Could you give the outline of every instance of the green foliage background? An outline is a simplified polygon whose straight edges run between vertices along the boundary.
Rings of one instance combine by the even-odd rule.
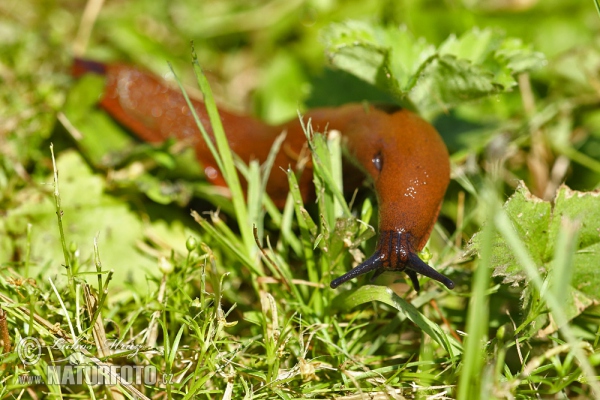
[[[85,19],[83,1],[5,0],[0,5],[0,302],[8,317],[8,331],[14,346],[22,336],[37,336],[50,343],[61,335],[94,344],[92,316],[81,307],[83,288],[89,285],[100,300],[107,338],[160,349],[129,359],[114,353],[107,362],[152,365],[177,377],[176,383],[140,388],[147,397],[163,395],[167,398],[327,398],[365,393],[383,398],[446,396],[450,398],[590,398],[600,396],[593,369],[598,363],[598,272],[600,156],[600,18],[592,1],[561,0],[363,1],[320,0],[106,1],[95,18]],[[190,40],[219,105],[275,123],[297,117],[298,110],[365,100],[394,102],[417,110],[438,128],[451,153],[453,179],[428,248],[432,265],[458,282],[453,292],[423,280],[424,290],[417,294],[389,273],[370,285],[367,278],[333,291],[326,284],[374,248],[373,232],[357,220],[376,225],[376,201],[365,189],[350,206],[338,197],[339,143],[317,139],[312,148],[323,163],[315,175],[325,194],[319,203],[275,210],[260,192],[264,171],[254,164],[244,169],[253,190],[247,201],[248,221],[240,221],[238,207],[204,182],[191,154],[169,142],[157,148],[136,142],[95,105],[103,84],[95,77],[75,82],[68,72],[75,53],[96,60],[132,63],[173,80],[167,61],[190,90],[198,86],[191,61]],[[1,397],[32,396],[17,378],[27,372],[14,352],[3,354]],[[56,218],[49,142],[55,145],[67,247],[63,249]],[[38,387],[30,389],[52,399],[69,390],[84,396],[103,396],[104,387]],[[257,236],[271,262],[261,256],[246,225],[249,220],[257,226]],[[105,280],[113,270],[106,294],[95,283],[98,263]],[[154,343],[149,339],[152,325],[158,330]],[[90,27],[89,42],[80,31]],[[33,322],[33,313],[49,323]],[[94,257],[94,237],[100,247]],[[193,219],[190,207],[201,213]]]

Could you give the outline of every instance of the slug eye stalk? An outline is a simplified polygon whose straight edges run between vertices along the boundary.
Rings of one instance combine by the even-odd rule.
[[[404,271],[409,277],[416,291],[420,290],[417,274],[426,276],[443,284],[449,289],[453,289],[455,286],[454,282],[431,267],[421,260],[411,248],[409,234],[388,231],[382,232],[377,249],[373,255],[364,262],[351,270],[342,276],[333,280],[330,284],[330,288],[335,288],[348,281],[354,278],[372,271],[375,271],[372,279],[387,271]]]

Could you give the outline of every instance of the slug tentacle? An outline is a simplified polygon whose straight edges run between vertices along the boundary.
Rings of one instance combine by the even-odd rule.
[[[344,275],[332,281],[330,287],[335,288],[347,281],[371,271],[376,271],[372,279],[387,271],[404,271],[409,277],[416,291],[419,291],[420,287],[418,280],[417,273],[424,275],[443,284],[450,289],[454,288],[454,282],[431,267],[421,260],[413,250],[413,238],[410,233],[395,231],[383,231],[380,236],[377,248],[374,255],[358,266],[354,268]]]
[[[330,284],[330,288],[335,288],[348,281],[356,277],[367,273],[371,271],[375,271],[376,276],[377,276],[385,271],[382,267],[383,255],[376,251],[371,257],[364,262],[358,266],[354,268],[342,276],[338,278],[333,280]]]
[[[414,274],[419,273],[443,284],[449,289],[453,289],[455,286],[454,282],[448,278],[431,267],[420,259],[416,254],[412,253],[409,257],[409,262],[407,266],[407,273],[412,279],[411,273]],[[418,289],[416,286],[415,288],[417,291]]]

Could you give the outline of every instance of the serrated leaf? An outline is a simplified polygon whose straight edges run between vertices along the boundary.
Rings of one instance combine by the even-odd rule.
[[[439,55],[452,55],[457,58],[467,60],[474,64],[482,64],[492,55],[495,50],[499,49],[502,44],[504,39],[501,33],[495,32],[490,29],[480,30],[476,28],[465,33],[459,38],[452,35],[439,47]]]
[[[390,68],[393,75],[398,82],[400,89],[404,92],[410,91],[415,84],[420,75],[420,70],[436,52],[435,46],[428,43],[422,38],[415,38],[404,26],[399,29],[389,29],[385,31],[386,37],[386,42],[393,46],[393,50],[390,54]]]
[[[564,185],[560,187],[553,203],[542,200],[532,195],[522,182],[514,193],[505,203],[504,207],[520,239],[543,275],[551,271],[559,232],[563,228],[562,219],[578,222],[580,226],[571,268],[572,272],[571,289],[564,295],[565,309],[569,318],[575,317],[587,307],[600,299],[600,277],[597,272],[600,253],[600,191],[588,192],[574,191]],[[503,277],[503,283],[517,285],[524,282],[526,277],[508,245],[498,233],[494,239],[492,261],[495,276]],[[480,248],[480,234],[476,233],[470,242],[468,248],[470,252],[478,252]]]
[[[561,228],[561,220],[565,218],[579,222],[579,237],[574,258],[572,286],[595,299],[600,299],[600,278],[598,274],[598,262],[600,255],[600,191],[586,192],[574,191],[563,185],[559,191],[555,200],[552,219],[549,226],[548,243],[554,244]],[[547,259],[552,250],[549,245],[545,252]]]
[[[402,97],[402,92],[398,88],[398,83],[394,80],[390,71],[389,48],[388,42],[389,38],[385,31],[381,28],[370,25],[364,22],[350,21],[342,24],[333,24],[323,33],[327,47],[327,53],[331,63],[338,68],[349,72],[363,80],[392,93],[399,91],[398,95]]]
[[[496,52],[495,57],[506,65],[506,68],[515,73],[520,73],[536,69],[542,66],[546,63],[546,59],[542,53],[532,51],[528,46],[524,45],[520,39],[516,38],[507,38]]]
[[[392,94],[398,102],[412,101],[423,115],[445,110],[460,103],[509,90],[517,84],[512,75],[538,67],[544,62],[543,55],[534,52],[517,39],[506,38],[503,33],[490,29],[480,30],[475,28],[459,37],[451,36],[437,48],[423,40],[412,37],[405,28],[382,27],[352,21],[342,24],[333,24],[325,32],[326,51],[332,64],[339,69],[346,71]]]
[[[409,95],[411,100],[424,112],[430,112],[437,109],[447,109],[462,102],[479,98],[499,92],[504,88],[501,84],[494,82],[492,74],[463,59],[458,59],[450,55],[444,55],[432,61],[424,70],[423,76]]]

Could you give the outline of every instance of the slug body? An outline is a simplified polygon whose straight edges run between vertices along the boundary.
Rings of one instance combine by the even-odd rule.
[[[412,112],[403,109],[387,110],[371,105],[351,104],[340,107],[314,109],[305,114],[304,119],[311,120],[314,131],[340,130],[349,157],[373,182],[379,205],[379,237],[376,251],[370,258],[344,275],[330,282],[332,289],[357,276],[374,270],[376,276],[386,271],[405,271],[415,287],[419,291],[417,272],[442,283],[450,289],[454,287],[454,283],[419,259],[416,253],[424,247],[437,218],[449,180],[449,156],[444,143],[434,128]],[[75,77],[87,72],[103,74],[107,80],[100,106],[143,140],[157,143],[171,137],[187,142],[194,147],[198,160],[203,164],[207,179],[214,184],[224,186],[225,183],[207,146],[200,134],[188,106],[180,92],[167,86],[155,76],[126,65],[107,65],[85,60],[76,60],[73,69]],[[297,163],[302,152],[306,147],[306,138],[298,119],[278,126],[270,126],[252,117],[236,115],[220,109],[220,115],[231,149],[246,162],[252,159],[265,161],[275,138],[283,131],[287,132],[285,141],[276,158],[272,174],[267,185],[267,191],[277,206],[283,206],[289,189],[286,174],[278,174],[280,167],[286,168]],[[312,191],[312,174],[305,170],[299,182],[301,192],[308,199]],[[194,107],[205,128],[212,136],[209,119],[203,103],[193,100]]]

